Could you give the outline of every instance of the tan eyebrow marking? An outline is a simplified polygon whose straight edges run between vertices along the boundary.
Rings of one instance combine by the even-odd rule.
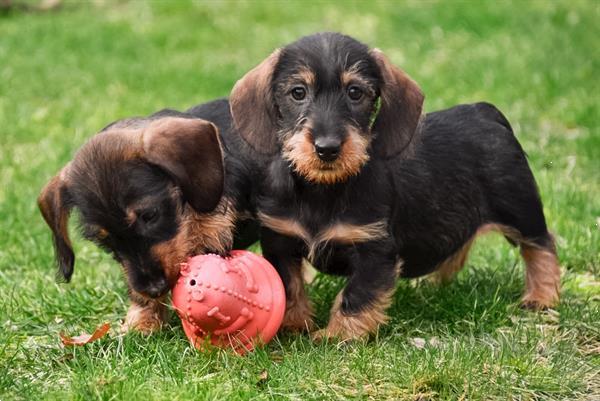
[[[281,83],[280,86],[283,90],[288,91],[294,87],[301,83],[309,87],[314,87],[316,80],[316,75],[309,67],[303,66],[293,74],[286,77],[285,82]]]
[[[100,227],[97,232],[97,237],[100,239],[104,239],[108,237],[109,236],[109,232],[104,228]]]
[[[303,67],[297,71],[295,75],[294,73],[291,77],[293,79],[295,78],[300,80],[310,86],[314,86],[315,82],[315,73],[309,68],[307,67]]]
[[[359,72],[346,70],[341,73],[341,81],[343,86],[346,87],[350,86],[352,84],[359,84],[364,91],[370,96],[373,96],[375,93],[371,83],[363,76]]]

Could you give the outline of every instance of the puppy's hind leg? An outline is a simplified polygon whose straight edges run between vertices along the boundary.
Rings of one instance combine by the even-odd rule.
[[[542,310],[553,307],[558,303],[560,290],[560,268],[552,235],[545,228],[543,234],[535,236],[530,235],[525,238],[519,230],[508,226],[494,225],[493,227],[502,232],[511,242],[519,245],[521,254],[525,263],[525,280],[526,288],[521,302],[521,306],[526,309],[537,310]]]
[[[526,288],[525,293],[522,299],[522,306],[528,309],[541,310],[550,308],[556,305],[559,299],[560,285],[560,268],[553,241],[550,234],[546,232],[546,237],[541,240],[533,241],[524,240],[520,241],[521,253],[526,265]]]
[[[518,245],[525,264],[525,276],[526,290],[521,302],[523,308],[535,310],[543,310],[555,306],[559,300],[560,284],[560,268],[552,236],[547,230],[542,235],[534,237],[524,237],[520,231],[513,227],[497,224],[486,224],[477,231],[477,235],[491,231],[500,231],[512,245]]]

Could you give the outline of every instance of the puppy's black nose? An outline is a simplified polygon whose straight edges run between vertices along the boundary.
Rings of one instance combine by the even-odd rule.
[[[162,278],[160,278],[148,286],[145,291],[148,296],[152,298],[156,298],[166,293],[169,289],[169,285],[166,279]]]
[[[341,145],[340,141],[334,138],[320,138],[315,141],[315,150],[319,158],[323,161],[327,162],[331,162],[337,159],[339,155],[340,151]]]

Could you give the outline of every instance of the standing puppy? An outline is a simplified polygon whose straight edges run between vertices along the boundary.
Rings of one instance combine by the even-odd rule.
[[[73,271],[75,259],[68,233],[68,218],[73,207],[80,212],[80,225],[84,236],[111,253],[122,266],[130,289],[131,306],[125,320],[125,327],[147,333],[157,330],[166,318],[165,295],[174,283],[179,273],[179,266],[187,257],[206,252],[227,253],[234,245],[234,234],[237,228],[237,247],[246,247],[258,239],[258,230],[252,231],[251,224],[240,221],[241,215],[248,210],[250,193],[250,169],[240,153],[240,139],[231,132],[231,118],[227,100],[219,100],[192,108],[187,113],[165,110],[148,117],[121,120],[108,126],[82,146],[73,159],[43,189],[37,202],[47,223],[52,230],[60,276],[69,282]]]
[[[342,34],[322,33],[303,38],[275,52],[236,84],[230,98],[233,119],[242,137],[259,153],[264,164],[257,209],[262,226],[262,243],[264,254],[277,268],[286,286],[288,301],[284,327],[299,329],[312,326],[312,310],[304,292],[301,269],[303,258],[308,257],[319,271],[348,276],[347,284],[335,300],[328,326],[316,335],[351,339],[370,334],[388,319],[385,312],[390,304],[398,277],[416,277],[435,272],[446,281],[463,266],[470,246],[477,234],[490,229],[500,230],[511,241],[519,245],[526,264],[526,289],[522,304],[528,307],[545,308],[554,305],[559,297],[560,272],[552,238],[547,229],[539,195],[524,153],[504,116],[492,105],[485,103],[460,106],[422,116],[423,95],[417,84],[404,72],[391,64],[383,53]]]

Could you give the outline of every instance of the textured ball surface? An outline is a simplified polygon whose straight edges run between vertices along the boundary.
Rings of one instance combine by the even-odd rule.
[[[266,259],[251,252],[238,250],[231,252],[231,256],[225,258],[212,254],[195,256],[182,264],[180,276],[172,292],[172,300],[174,307],[181,319],[185,333],[193,345],[200,350],[207,341],[220,347],[230,347],[242,354],[253,349],[256,345],[268,343],[276,333],[283,319],[285,308],[285,291],[278,273]]]

